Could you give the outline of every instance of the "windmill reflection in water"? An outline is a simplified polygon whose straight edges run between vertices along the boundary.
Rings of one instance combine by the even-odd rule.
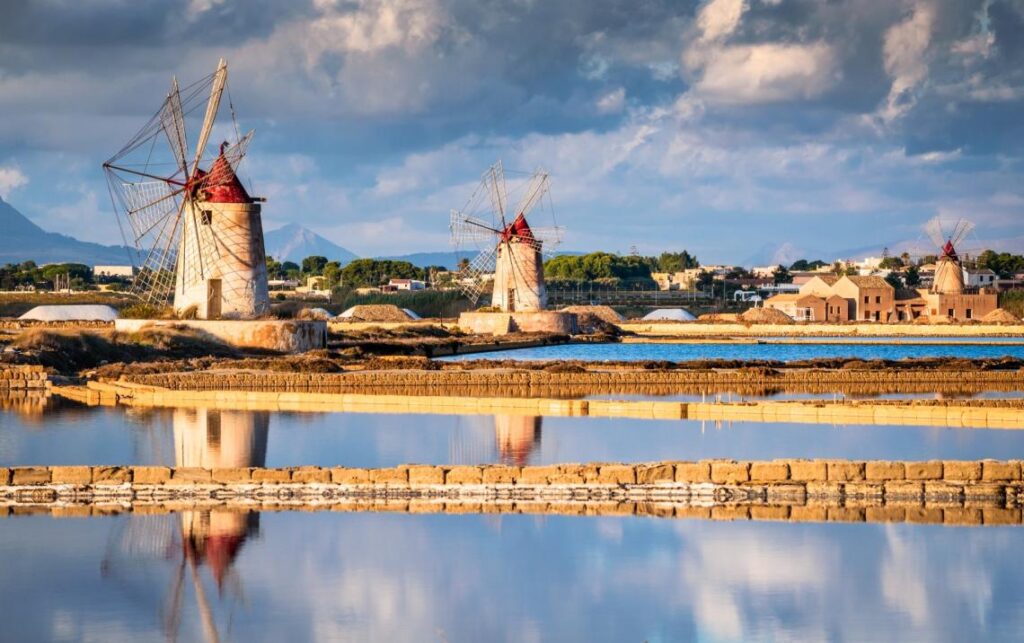
[[[259,513],[218,509],[214,510],[189,510],[167,515],[127,515],[111,535],[101,569],[102,575],[132,587],[139,582],[150,588],[166,569],[165,563],[176,563],[161,609],[163,631],[170,641],[178,638],[186,592],[186,575],[191,575],[191,585],[204,639],[210,641],[219,640],[217,620],[203,584],[202,569],[205,565],[220,597],[235,599],[230,602],[244,602],[243,583],[232,567],[246,540],[259,534]],[[265,465],[269,426],[269,412],[192,409],[173,409],[174,466],[212,468],[261,467]],[[145,594],[132,592],[137,597]]]

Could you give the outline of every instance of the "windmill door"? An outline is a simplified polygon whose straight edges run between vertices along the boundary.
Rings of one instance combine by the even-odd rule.
[[[222,311],[221,305],[222,303],[222,283],[221,279],[210,279],[207,281],[208,287],[206,313],[206,319],[217,319],[221,317]]]

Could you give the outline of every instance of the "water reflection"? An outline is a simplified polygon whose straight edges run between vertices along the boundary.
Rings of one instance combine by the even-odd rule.
[[[124,517],[67,521],[38,517],[9,519],[0,531],[0,602],[5,606],[0,639],[200,640],[215,632],[223,640],[732,640],[1016,640],[1024,627],[1024,597],[1016,590],[1024,564],[1017,554],[1024,543],[1023,529],[993,527],[982,529],[914,525],[715,522],[604,517],[273,513],[263,515],[261,535],[236,556],[233,574],[245,582],[227,580],[222,591],[208,575],[176,589],[177,559],[158,559],[120,574],[97,575],[95,564],[125,521]],[[176,621],[169,618],[176,590],[183,595]]]
[[[219,598],[224,596],[226,580],[231,579],[231,587],[237,592],[242,585],[240,577],[233,573],[233,565],[247,540],[259,533],[259,514],[247,511],[210,509],[184,511],[177,515],[136,517],[131,515],[126,519],[128,526],[117,538],[118,557],[145,550],[143,543],[162,543],[153,553],[177,562],[166,605],[162,610],[163,633],[170,639],[176,639],[181,625],[186,575],[191,578],[191,587],[204,641],[216,641],[220,638],[213,608],[203,584],[202,571],[204,566],[208,568]],[[269,426],[269,413],[202,409],[174,409],[172,423],[176,466],[214,468],[261,467],[265,465]],[[104,560],[103,571],[110,570],[110,563]]]
[[[501,462],[506,464],[523,465],[527,463],[534,448],[540,447],[542,418],[538,416],[501,414],[494,416],[495,432],[495,439]]]
[[[908,460],[997,458],[1024,451],[1024,430],[844,424],[794,424],[783,422],[713,422],[625,418],[536,416],[507,414],[463,415],[381,413],[224,411],[77,407],[47,412],[44,422],[0,410],[0,466],[110,464],[148,464],[227,467],[259,462],[271,467],[311,465],[324,466],[385,467],[408,463],[443,464],[605,462],[726,458],[758,460],[780,458],[896,459]]]

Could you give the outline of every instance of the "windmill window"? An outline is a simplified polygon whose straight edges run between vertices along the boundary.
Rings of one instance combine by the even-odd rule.
[[[202,210],[200,214],[200,221],[202,225],[211,225],[212,221],[212,210]]]

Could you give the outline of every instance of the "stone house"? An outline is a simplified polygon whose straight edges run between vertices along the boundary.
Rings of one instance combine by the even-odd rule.
[[[814,294],[785,293],[771,297],[765,301],[764,307],[779,310],[797,321],[848,321],[848,302],[838,295],[819,296]]]
[[[832,287],[832,293],[840,296],[848,302],[850,319],[860,321],[873,321],[886,322],[895,320],[895,288],[881,277],[875,276],[843,276],[836,281]]]

